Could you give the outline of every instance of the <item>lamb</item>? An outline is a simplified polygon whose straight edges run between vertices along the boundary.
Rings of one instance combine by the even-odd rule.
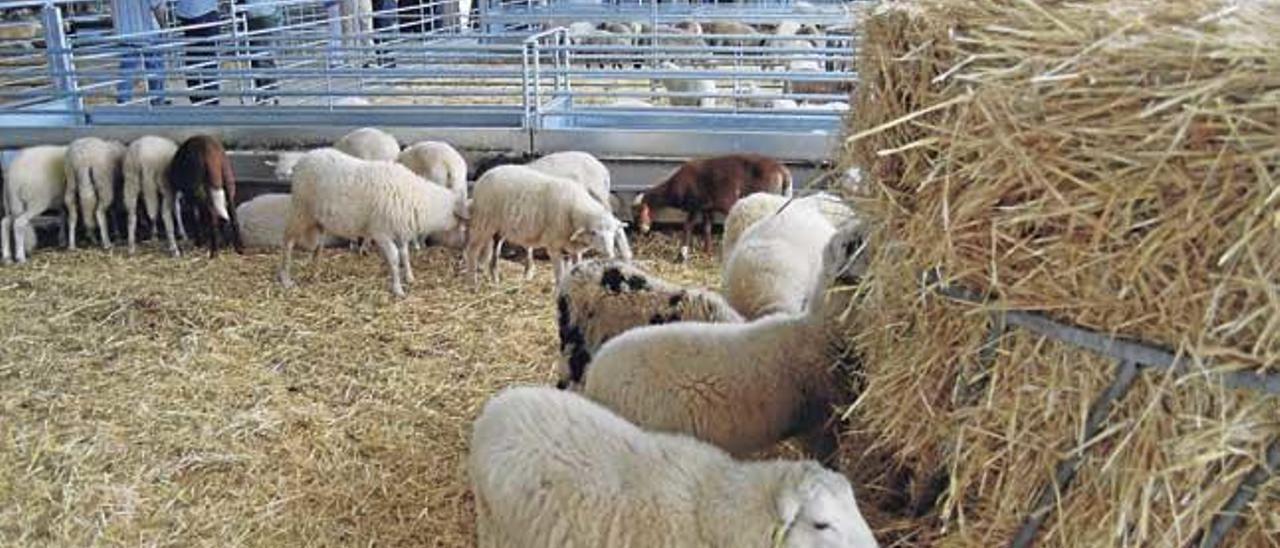
[[[828,318],[842,314],[855,291],[826,292],[835,285],[858,284],[868,266],[861,229],[850,225],[833,237],[824,250],[820,283],[814,285],[806,309],[798,314],[777,314],[743,324],[685,322],[642,327],[627,331],[605,344],[590,363],[582,393],[643,428],[667,432],[687,433],[740,457],[768,448],[798,433],[808,450],[820,460],[828,463],[837,448],[834,434],[828,426],[834,403],[849,400],[832,368],[840,338],[828,331]]]
[[[835,226],[823,215],[818,201],[798,200],[777,213],[750,226],[726,256],[722,273],[723,286],[722,290],[729,303],[745,317],[753,319],[780,312],[793,313],[800,311],[820,273],[819,267],[824,245],[835,232]]]
[[[51,209],[63,207],[66,182],[65,169],[66,146],[43,145],[23,149],[14,158],[4,173],[5,186],[4,195],[5,215],[0,221],[0,246],[4,263],[8,264],[15,260],[19,263],[27,262],[27,251],[34,248],[33,233],[30,223],[31,219]]]
[[[691,79],[686,77],[676,78],[657,79],[657,83],[670,93],[699,94],[695,96],[674,96],[666,98],[671,106],[697,106],[711,108],[715,106],[715,99],[714,94],[718,91],[715,81],[707,79]],[[680,71],[685,69],[669,61],[665,61],[660,65],[664,70],[673,71]]]
[[[332,147],[360,159],[395,162],[400,153],[400,147],[394,136],[375,128],[366,127],[354,130],[341,137]]]
[[[720,450],[685,436],[647,432],[577,394],[538,387],[517,387],[504,390],[487,402],[473,426],[468,464],[476,508],[477,543],[480,548],[544,546],[738,548],[875,548],[877,542],[859,510],[848,479],[811,461],[737,462]]]
[[[587,190],[591,197],[612,212],[613,208],[610,199],[611,179],[608,167],[589,153],[578,151],[564,151],[547,155],[525,165],[541,172],[571,180],[577,183]],[[623,226],[614,235],[614,244],[621,258],[628,261],[632,260],[632,254]],[[575,260],[580,262],[582,257],[580,253]]]
[[[721,249],[722,257],[727,258],[745,230],[756,223],[780,211],[789,199],[781,196],[765,193],[756,193],[738,200],[725,218]],[[836,196],[823,192],[794,200],[799,204],[810,202],[816,202],[822,215],[828,219],[833,225],[837,226],[854,219],[853,211]]]
[[[706,38],[707,44],[713,47],[726,47],[741,48],[747,46],[759,46],[759,40],[736,37],[732,38],[723,38],[714,35],[753,35],[760,34],[755,28],[744,23],[733,21],[709,21],[702,24],[702,34],[713,37]]]
[[[111,244],[106,215],[114,200],[116,184],[121,175],[121,165],[126,150],[124,145],[117,141],[109,141],[93,137],[75,139],[67,148],[65,160],[66,186],[64,192],[64,201],[67,213],[68,249],[76,250],[76,233],[78,213],[83,214],[86,227],[90,229],[98,228],[102,249],[111,249]]]
[[[236,183],[230,162],[220,141],[209,135],[197,135],[188,139],[178,148],[168,169],[168,178],[180,215],[184,205],[179,197],[185,197],[193,211],[196,245],[202,245],[207,239],[211,258],[217,254],[220,234],[230,231],[229,238],[237,254],[243,253],[235,210],[227,208],[235,203]]]
[[[124,161],[124,186],[123,193],[124,205],[127,212],[127,235],[129,254],[136,253],[137,200],[141,197],[154,235],[157,228],[157,213],[161,214],[166,232],[170,254],[176,257],[179,253],[174,230],[174,196],[167,177],[169,167],[177,150],[177,145],[171,140],[156,136],[145,136],[135,140],[128,146]]]
[[[790,196],[792,192],[792,178],[789,170],[777,161],[757,154],[734,154],[687,161],[661,182],[638,194],[633,204],[633,213],[641,233],[648,233],[652,224],[652,210],[661,207],[677,207],[686,213],[680,259],[687,260],[693,224],[700,217],[702,222],[704,251],[710,252],[713,214],[717,212],[726,215],[740,197],[759,192],[768,192]]]
[[[556,286],[557,321],[560,347],[559,376],[557,388],[579,388],[593,354],[607,341],[625,331],[635,327],[682,321],[737,323],[744,320],[717,292],[683,287],[663,280],[623,261],[595,260],[575,265]]]
[[[607,207],[600,204],[580,185],[570,180],[549,175],[527,166],[506,165],[492,168],[476,182],[472,204],[467,248],[464,257],[473,275],[473,283],[478,283],[478,264],[488,264],[495,284],[499,278],[495,264],[489,262],[494,253],[493,239],[497,237],[529,249],[545,247],[552,258],[557,281],[563,276],[565,256],[593,247],[611,258],[615,257],[614,236],[622,225]],[[526,255],[525,279],[531,279],[533,266],[530,255]]]
[[[321,234],[330,234],[349,239],[364,238],[378,244],[389,266],[391,291],[397,298],[405,295],[399,270],[404,269],[404,280],[410,284],[414,281],[408,250],[409,241],[416,236],[453,229],[465,219],[465,203],[449,190],[424,180],[399,163],[361,160],[332,148],[309,151],[294,168],[291,210],[285,233],[279,279],[284,288],[296,286],[290,275],[292,249],[298,242],[318,249]]]

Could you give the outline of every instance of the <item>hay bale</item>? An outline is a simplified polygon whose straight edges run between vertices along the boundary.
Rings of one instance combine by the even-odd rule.
[[[946,490],[928,529],[945,529],[944,545],[989,545],[1008,542],[1061,459],[1078,450],[1084,461],[1069,491],[1058,497],[1038,537],[1041,546],[1120,545],[1186,546],[1208,524],[1280,431],[1280,397],[1223,387],[1212,371],[1280,372],[1280,222],[1280,38],[1274,33],[1280,14],[1274,3],[1242,1],[1024,3],[1011,1],[933,0],[885,5],[867,18],[859,61],[860,80],[842,161],[865,169],[870,183],[858,201],[874,228],[875,259],[851,333],[866,361],[867,388],[856,408],[859,420],[903,466],[950,472]],[[1004,334],[991,364],[978,359],[989,329],[989,311],[1031,309],[1058,321],[1161,345],[1188,359],[1189,372],[1144,372],[1111,410],[1098,437],[1080,440],[1089,405],[1114,377],[1114,361],[1019,329]],[[1225,545],[1275,545],[1280,526],[1280,479],[1265,483]],[[986,307],[948,300],[920,282],[922,273],[937,268],[947,283],[987,296]]]

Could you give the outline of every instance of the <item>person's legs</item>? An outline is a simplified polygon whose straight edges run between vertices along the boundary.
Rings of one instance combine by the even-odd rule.
[[[270,49],[272,45],[272,39],[269,33],[281,26],[282,20],[278,14],[265,16],[251,17],[247,19],[247,27],[250,34],[250,55],[252,56],[251,65],[255,70],[269,72],[274,70],[276,66],[273,56],[277,54]],[[276,89],[276,80],[268,76],[254,78],[254,85],[257,90]],[[269,102],[275,99],[274,95],[264,92],[256,97],[257,102],[264,103]]]
[[[216,22],[220,15],[215,11],[191,19],[179,18],[180,23],[185,27],[199,26],[184,29],[184,36],[193,41],[188,45],[191,49],[186,54],[186,67],[189,72],[187,79],[190,100],[192,104],[218,104],[217,93],[220,87],[216,77],[217,59],[216,52],[209,50],[216,45],[216,40],[210,39],[219,33],[218,25],[205,25]]]
[[[147,74],[148,97],[152,105],[159,105],[164,104],[168,101],[163,95],[165,87],[164,58],[162,52],[157,51],[153,48],[147,48],[143,53],[143,60]]]
[[[117,84],[117,104],[125,104],[133,100],[133,87],[142,54],[140,48],[132,44],[121,44],[122,50],[119,63],[120,80]]]
[[[373,18],[374,36],[375,45],[381,46],[395,38],[396,32],[396,16],[395,12],[397,5],[395,0],[375,0],[374,7],[376,14]],[[389,56],[389,50],[379,48],[375,51],[376,63],[381,67],[395,67],[395,60]]]

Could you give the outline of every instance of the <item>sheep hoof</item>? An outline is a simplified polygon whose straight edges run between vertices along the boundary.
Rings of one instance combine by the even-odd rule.
[[[395,297],[402,299],[406,297],[406,294],[402,287],[397,285],[392,287],[392,292]]]
[[[130,256],[134,256],[136,253],[136,247],[132,246],[129,246],[127,250],[127,254]]]
[[[285,289],[292,289],[296,287],[296,283],[291,279],[291,277],[281,272],[278,276],[278,280]]]

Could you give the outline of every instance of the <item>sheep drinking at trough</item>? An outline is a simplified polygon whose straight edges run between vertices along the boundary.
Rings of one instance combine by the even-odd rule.
[[[394,136],[375,128],[366,127],[354,130],[341,137],[332,147],[359,159],[395,162],[400,152],[400,146]]]
[[[219,245],[219,237],[228,232],[230,241],[237,253],[243,253],[234,207],[236,192],[235,180],[230,162],[221,143],[216,138],[205,135],[198,135],[188,139],[178,148],[169,167],[168,179],[176,200],[184,201],[178,213],[185,207],[193,209],[194,231],[197,246],[207,242],[210,248],[210,257],[216,256]]]
[[[54,208],[62,207],[66,185],[65,162],[67,147],[46,145],[23,149],[14,158],[4,173],[4,216],[0,223],[0,244],[5,265],[15,260],[20,263],[27,261],[27,252],[34,247],[34,242],[28,242],[33,233],[30,223],[34,217]]]
[[[735,154],[687,161],[664,180],[637,195],[633,206],[635,219],[641,233],[647,233],[652,227],[652,210],[661,207],[675,207],[685,212],[680,259],[687,259],[693,223],[701,218],[704,252],[710,252],[713,214],[717,212],[726,215],[739,198],[758,192],[765,192],[790,196],[792,192],[792,179],[790,171],[776,160],[756,154]]]
[[[76,250],[76,232],[79,215],[83,215],[86,228],[91,230],[97,228],[99,232],[99,240],[103,249],[111,249],[107,218],[107,213],[113,203],[117,183],[121,176],[121,166],[126,149],[122,143],[91,137],[75,139],[67,148],[65,160],[66,185],[64,195],[67,217],[68,249]]]
[[[666,281],[625,262],[613,260],[592,260],[574,266],[556,286],[557,322],[560,348],[558,388],[576,388],[581,384],[592,356],[605,343],[622,332],[635,327],[685,321],[736,323],[744,320],[718,293],[697,288],[687,288]]]
[[[488,401],[473,425],[468,462],[476,509],[477,542],[480,548],[550,547],[827,548],[874,548],[878,544],[860,512],[848,479],[811,461],[737,462],[721,450],[685,436],[648,432],[574,393],[535,387],[518,387],[505,390]]]
[[[464,253],[467,266],[472,271],[473,283],[478,283],[480,263],[489,266],[494,282],[498,281],[498,270],[490,260],[495,252],[494,237],[528,248],[546,248],[552,259],[557,280],[563,276],[565,258],[588,248],[594,248],[612,259],[615,255],[614,238],[622,224],[607,207],[600,204],[578,183],[521,165],[504,165],[489,170],[476,183],[473,194],[467,249]],[[530,255],[526,255],[525,280],[532,276],[533,267]]]
[[[793,313],[800,311],[818,278],[824,246],[837,229],[822,213],[816,200],[796,200],[779,211],[747,228],[726,259],[722,274],[724,296],[744,317],[753,319],[779,312]]]
[[[642,427],[659,431],[686,433],[724,449],[738,457],[766,449],[787,438],[799,435],[810,453],[827,462],[837,450],[835,436],[829,425],[833,404],[846,399],[833,366],[839,354],[832,351],[839,337],[828,333],[828,318],[843,313],[849,292],[826,292],[835,282],[856,284],[867,268],[862,235],[855,229],[841,230],[825,248],[821,283],[815,285],[806,310],[799,314],[779,314],[742,324],[683,322],[630,329],[603,345],[589,365],[582,393]]]
[[[391,292],[399,298],[405,295],[401,280],[401,267],[406,282],[414,282],[408,249],[409,242],[416,236],[453,229],[465,220],[465,202],[449,190],[424,180],[399,163],[361,160],[330,147],[308,152],[294,168],[290,217],[285,231],[282,261],[279,274],[280,283],[289,289],[295,285],[290,275],[292,249],[298,242],[315,249],[320,243],[320,235],[330,234],[349,239],[364,238],[378,245],[389,267]]]
[[[790,198],[764,193],[757,193],[742,198],[733,206],[725,219],[721,253],[724,258],[729,257],[733,249],[745,230],[761,220],[780,212]],[[823,192],[794,200],[798,204],[816,202],[820,211],[835,227],[854,219],[853,211],[837,196]]]
[[[123,200],[127,215],[127,237],[129,254],[136,253],[136,234],[138,201],[141,196],[149,220],[153,237],[157,230],[157,213],[163,218],[170,254],[176,257],[179,253],[174,230],[174,195],[168,179],[169,166],[177,150],[177,145],[171,140],[156,136],[145,136],[135,140],[128,146],[123,164],[124,174]]]

